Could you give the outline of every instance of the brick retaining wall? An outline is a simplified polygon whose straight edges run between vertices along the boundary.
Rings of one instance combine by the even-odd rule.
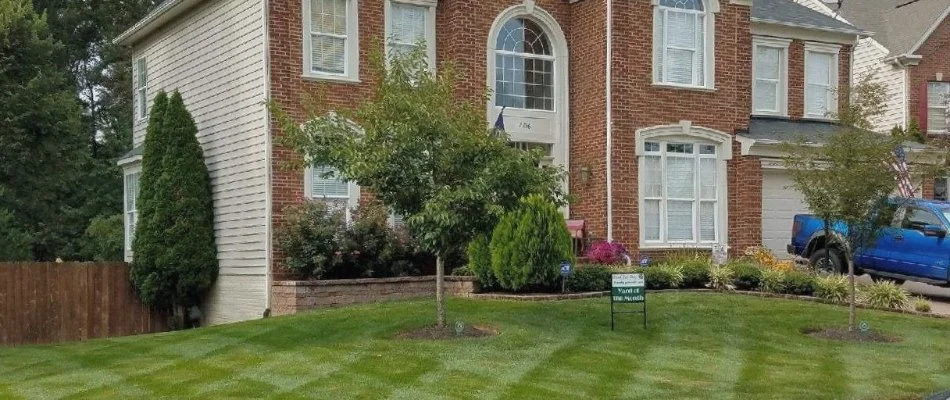
[[[321,308],[433,296],[435,292],[435,276],[415,277],[303,281],[274,281],[272,288],[272,315],[287,315],[306,310]],[[445,293],[450,296],[470,296],[477,289],[474,277],[445,276]]]

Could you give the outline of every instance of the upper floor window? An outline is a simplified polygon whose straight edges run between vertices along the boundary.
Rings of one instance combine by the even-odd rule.
[[[148,118],[147,77],[147,71],[146,60],[144,57],[136,60],[135,65],[134,81],[135,85],[135,90],[134,94],[135,98],[136,120],[142,120]]]
[[[358,79],[358,30],[356,0],[304,0],[303,7],[304,19],[304,75],[319,78],[354,81]]]
[[[712,27],[712,14],[708,12],[702,0],[655,0],[654,33],[654,83],[700,87],[712,87],[713,65],[714,58],[711,53],[714,34]]]
[[[141,169],[135,171],[126,173],[124,177],[124,181],[125,199],[124,203],[125,213],[125,248],[131,251],[135,230],[137,223],[137,198],[139,191],[139,183],[141,175]]]
[[[764,115],[787,115],[787,50],[790,42],[786,40],[755,38],[754,42],[753,61],[753,94],[752,98],[753,114]]]
[[[517,17],[507,21],[502,27],[495,45],[495,82],[496,106],[504,106],[516,108],[554,111],[554,71],[555,57],[548,36],[538,23],[526,17]]]
[[[838,60],[838,47],[808,43],[805,47],[805,97],[804,113],[806,118],[831,118],[837,111]]]
[[[387,18],[386,23],[386,51],[389,56],[408,53],[422,43],[425,44],[429,67],[435,66],[435,8],[437,4],[435,0],[387,0],[386,7]]]
[[[927,132],[935,134],[946,134],[948,131],[948,101],[950,101],[950,82],[928,82],[927,95]]]

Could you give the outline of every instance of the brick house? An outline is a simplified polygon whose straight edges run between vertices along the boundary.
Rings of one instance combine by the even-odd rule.
[[[136,114],[134,145],[142,144],[149,101],[158,89],[179,89],[195,117],[214,185],[217,236],[222,273],[204,308],[211,324],[259,317],[270,304],[271,281],[284,278],[272,236],[285,207],[315,197],[356,205],[361,191],[353,184],[323,178],[312,169],[297,172],[282,167],[294,154],[274,142],[280,136],[262,101],[276,99],[297,119],[304,119],[300,95],[324,84],[332,108],[352,106],[369,94],[374,80],[366,61],[372,51],[410,46],[424,38],[433,67],[451,59],[464,74],[458,96],[476,99],[487,87],[494,90],[485,106],[486,128],[505,106],[505,122],[513,145],[546,150],[549,162],[568,170],[568,188],[578,201],[569,207],[570,218],[585,220],[591,237],[621,242],[637,255],[687,248],[706,249],[720,243],[736,251],[763,243],[783,253],[793,215],[804,207],[788,200],[788,177],[780,168],[778,144],[804,133],[819,139],[833,129],[830,118],[842,100],[834,94],[849,84],[852,47],[865,31],[789,0],[482,0],[169,0],[116,40],[133,48]],[[136,148],[120,162],[126,172],[127,237],[134,233],[136,189],[142,149]]]

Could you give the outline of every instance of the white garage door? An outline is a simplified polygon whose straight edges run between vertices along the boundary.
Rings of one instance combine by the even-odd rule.
[[[763,245],[769,248],[780,258],[791,258],[787,253],[786,246],[790,241],[791,232],[794,215],[798,214],[809,213],[800,193],[792,187],[793,183],[787,171],[772,169],[763,169],[762,212],[762,231]]]

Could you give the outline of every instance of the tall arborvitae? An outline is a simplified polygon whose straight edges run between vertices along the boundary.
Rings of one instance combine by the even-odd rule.
[[[164,235],[164,228],[168,225],[168,221],[158,221],[157,214],[158,202],[167,199],[167,193],[161,192],[158,184],[164,170],[164,157],[167,153],[168,136],[164,131],[164,120],[166,113],[168,98],[163,90],[157,94],[151,109],[144,144],[141,175],[139,185],[140,189],[137,200],[138,219],[132,246],[133,260],[131,267],[131,280],[140,297],[145,303],[155,305],[169,305],[161,304],[173,287],[171,271],[167,266],[158,265],[157,260],[165,246]]]
[[[162,130],[168,137],[162,175],[158,183],[160,190],[167,190],[170,195],[167,202],[158,202],[157,215],[171,222],[162,232],[166,246],[157,262],[175,269],[174,292],[171,297],[174,305],[187,307],[199,304],[201,298],[214,282],[218,272],[218,265],[214,232],[214,213],[210,177],[204,159],[203,151],[198,141],[196,124],[186,108],[179,92],[175,91],[169,99]]]

